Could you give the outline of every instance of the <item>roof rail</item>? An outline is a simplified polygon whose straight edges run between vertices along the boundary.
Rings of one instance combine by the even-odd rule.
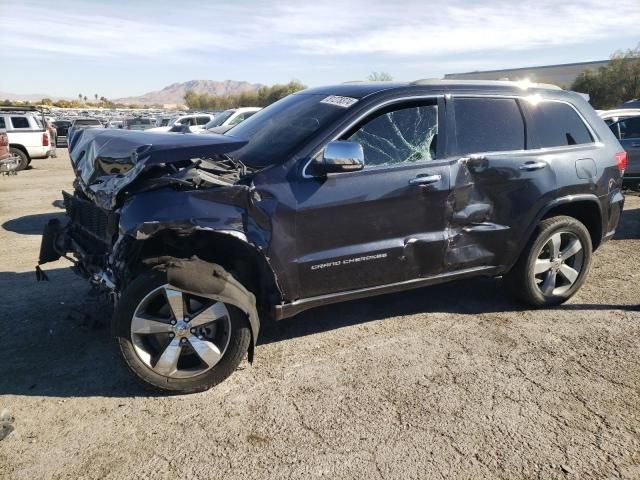
[[[432,85],[436,86],[447,85],[494,86],[514,86],[525,90],[529,88],[541,88],[557,90],[563,90],[558,85],[531,82],[527,80],[514,81],[506,80],[485,80],[457,79],[419,79],[410,83],[413,85]]]

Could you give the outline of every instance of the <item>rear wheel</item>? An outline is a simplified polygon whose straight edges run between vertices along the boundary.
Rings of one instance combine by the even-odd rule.
[[[530,305],[538,307],[557,305],[563,303],[576,293],[585,281],[591,264],[592,246],[590,234],[584,225],[574,218],[566,216],[558,216],[543,220],[538,226],[536,232],[514,267],[505,277],[505,281],[516,298]]]
[[[18,157],[19,161],[17,167],[12,170],[17,171],[24,170],[29,165],[30,159],[28,155],[22,150],[14,147],[10,147],[10,153],[15,156]]]
[[[251,336],[250,327],[246,315],[234,306],[213,300],[189,294],[168,284],[165,273],[151,270],[142,274],[131,283],[124,292],[114,313],[114,319],[118,344],[126,364],[134,374],[147,384],[158,389],[184,393],[206,390],[221,382],[233,373],[247,352]]]

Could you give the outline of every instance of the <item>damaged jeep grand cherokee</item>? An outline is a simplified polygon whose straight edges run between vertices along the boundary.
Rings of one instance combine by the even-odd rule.
[[[585,281],[594,250],[613,235],[625,202],[621,190],[626,154],[605,124],[581,96],[549,86],[501,82],[419,81],[405,84],[349,84],[308,90],[285,97],[223,135],[182,135],[110,130],[81,130],[70,140],[70,157],[76,176],[73,193],[63,193],[68,220],[49,222],[43,234],[40,265],[64,256],[72,261],[76,270],[108,293],[115,303],[113,328],[122,357],[135,375],[156,388],[187,393],[210,388],[228,377],[247,354],[251,362],[262,318],[282,319],[320,305],[435,284],[472,276],[505,276],[505,283],[518,299],[536,307],[557,305],[571,298]]]

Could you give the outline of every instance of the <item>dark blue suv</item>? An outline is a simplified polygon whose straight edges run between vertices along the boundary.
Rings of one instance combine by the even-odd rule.
[[[500,276],[518,299],[536,307],[556,305],[569,299],[585,281],[594,251],[615,233],[624,202],[621,188],[627,155],[611,131],[581,96],[551,86],[506,82],[419,81],[412,83],[356,83],[307,90],[282,99],[223,135],[183,135],[107,130],[82,130],[71,139],[70,154],[76,177],[73,194],[63,193],[69,220],[49,222],[44,232],[40,264],[68,255],[80,271],[115,301],[114,330],[122,356],[135,374],[149,384],[162,389],[185,392],[209,388],[230,375],[247,352],[251,361],[261,318],[285,319],[311,307],[475,276]]]

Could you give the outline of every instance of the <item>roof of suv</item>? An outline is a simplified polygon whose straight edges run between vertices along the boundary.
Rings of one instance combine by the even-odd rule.
[[[561,88],[554,85],[528,82],[476,80],[437,80],[425,79],[412,82],[354,82],[322,87],[310,88],[303,93],[347,96],[355,98],[363,98],[369,95],[392,90],[400,90],[412,88],[455,91],[482,91],[491,92],[500,91],[506,93],[519,93],[530,89],[560,92]]]

